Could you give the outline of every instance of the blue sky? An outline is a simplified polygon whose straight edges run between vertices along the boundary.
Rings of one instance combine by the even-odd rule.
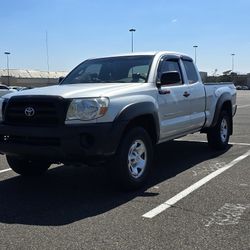
[[[48,34],[49,58],[50,70],[54,71],[61,70],[70,70],[86,58],[127,52],[131,51],[131,35],[128,30],[133,27],[137,30],[134,35],[135,45],[135,51],[173,50],[186,53],[194,57],[193,45],[198,45],[197,54],[197,64],[200,70],[206,71],[210,74],[216,69],[220,72],[231,69],[231,53],[235,53],[235,70],[241,72],[250,72],[250,0],[227,1],[223,0],[218,1],[178,0],[115,0],[45,0],[41,1],[35,0],[0,0],[0,23],[1,27],[0,46],[0,68],[6,68],[6,57],[3,51],[10,51],[10,67],[20,69],[36,69],[47,70],[46,51],[46,30]]]

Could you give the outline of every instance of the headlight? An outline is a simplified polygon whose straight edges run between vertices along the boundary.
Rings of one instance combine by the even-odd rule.
[[[99,97],[101,98],[81,99],[73,99],[70,104],[67,113],[66,120],[83,120],[85,121],[94,119],[98,118],[102,116],[107,112],[109,101],[109,99],[104,97]]]
[[[3,114],[2,110],[4,99],[2,98],[0,98],[0,121],[4,120],[3,119]]]

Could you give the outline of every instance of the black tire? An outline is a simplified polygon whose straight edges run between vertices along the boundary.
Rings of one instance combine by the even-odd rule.
[[[220,150],[224,150],[228,147],[228,143],[230,135],[231,126],[229,114],[226,111],[222,111],[220,115],[217,123],[215,127],[211,128],[207,134],[207,138],[209,146],[213,149]]]
[[[124,136],[121,142],[115,157],[112,162],[113,174],[114,181],[123,189],[128,190],[132,190],[137,189],[145,184],[147,180],[148,175],[152,166],[153,154],[153,148],[152,141],[146,130],[141,127],[134,127],[129,130]],[[140,171],[140,167],[143,166],[143,159],[145,163],[144,169]],[[143,153],[143,147],[145,148],[145,152]],[[131,159],[135,157],[137,159]],[[131,163],[134,161],[133,165]],[[136,150],[142,151],[140,152]]]
[[[50,163],[38,160],[30,160],[23,158],[15,156],[6,155],[6,158],[9,165],[12,170],[17,173],[23,176],[38,176],[43,174],[47,171],[50,166]]]

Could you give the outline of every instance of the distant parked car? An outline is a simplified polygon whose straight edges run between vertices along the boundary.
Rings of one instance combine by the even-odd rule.
[[[18,86],[10,86],[9,89],[12,90],[20,91],[28,89],[32,89],[32,87]]]
[[[24,87],[21,86],[10,86],[9,89],[17,90],[18,91],[22,88]]]
[[[5,90],[9,90],[9,87],[3,84],[0,84],[0,90],[3,90],[1,89]]]
[[[240,89],[244,90],[248,90],[249,89],[248,86],[242,86],[242,88]]]
[[[238,90],[249,90],[249,87],[245,85],[237,85],[236,88]]]
[[[9,88],[7,85],[1,84],[0,85],[0,96],[2,96],[11,92],[15,92],[17,90]]]
[[[28,90],[28,89],[32,89],[34,87],[21,87],[23,88],[19,89],[19,91]]]

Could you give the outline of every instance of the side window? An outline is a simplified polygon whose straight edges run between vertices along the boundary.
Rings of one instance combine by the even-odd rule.
[[[182,84],[183,82],[182,78],[182,74],[179,64],[179,62],[174,60],[166,60],[162,61],[160,68],[159,77],[160,79],[161,74],[164,72],[172,71],[176,71],[179,72],[181,78],[181,82],[178,84]]]
[[[198,81],[199,78],[198,77],[197,72],[194,66],[193,62],[189,61],[183,60],[183,62],[186,72],[189,83],[192,84]]]

